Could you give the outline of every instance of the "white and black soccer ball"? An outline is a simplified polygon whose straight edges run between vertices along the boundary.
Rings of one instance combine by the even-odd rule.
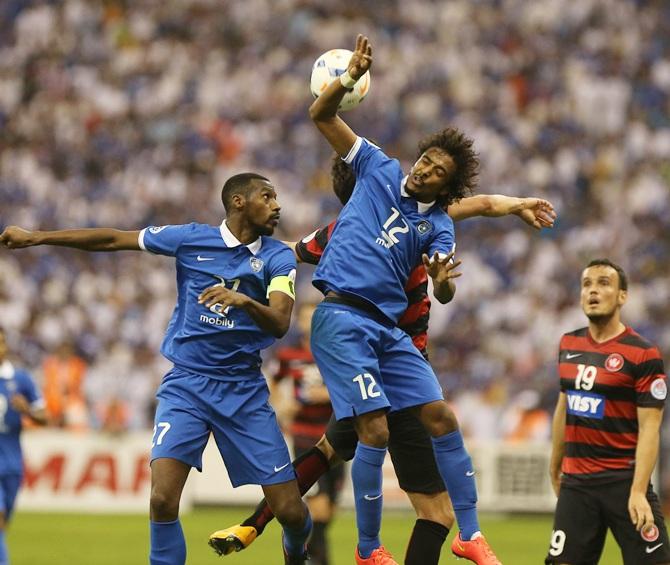
[[[331,49],[320,56],[313,65],[310,82],[310,88],[312,95],[316,98],[328,87],[330,83],[337,79],[346,71],[353,52],[346,49]],[[369,91],[371,82],[370,72],[368,70],[356,83],[352,91],[345,94],[338,108],[341,111],[349,110],[355,107],[365,98]]]

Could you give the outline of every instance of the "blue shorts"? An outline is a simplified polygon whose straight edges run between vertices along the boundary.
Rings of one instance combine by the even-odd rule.
[[[419,352],[405,332],[363,311],[351,306],[323,301],[315,310],[312,320],[311,349],[329,392],[337,420],[382,409],[398,410],[443,399],[441,387],[430,365]]]
[[[4,515],[6,520],[8,521],[13,511],[16,498],[22,482],[22,476],[17,474],[0,476],[0,510]]]
[[[155,417],[151,459],[166,458],[175,459],[202,471],[202,453],[212,432],[233,486],[248,484],[269,485],[293,480],[295,475],[288,449],[276,419],[275,414],[268,401],[269,393],[266,382],[261,376],[242,381],[226,381],[190,373],[174,367],[164,378],[157,392],[158,403]]]

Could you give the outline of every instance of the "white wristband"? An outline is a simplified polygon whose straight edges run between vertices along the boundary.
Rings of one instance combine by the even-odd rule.
[[[349,90],[353,89],[358,80],[351,77],[347,70],[340,76],[340,82],[343,87]]]

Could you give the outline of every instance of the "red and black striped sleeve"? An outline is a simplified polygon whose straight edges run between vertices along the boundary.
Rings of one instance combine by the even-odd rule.
[[[337,221],[335,220],[329,224],[316,230],[303,238],[296,243],[295,252],[300,261],[306,263],[315,265],[319,263],[320,259],[324,252],[325,248],[329,241]]]
[[[644,407],[654,407],[661,408],[664,406],[667,395],[667,379],[664,370],[664,365],[660,352],[656,346],[646,348],[633,372],[637,406]]]

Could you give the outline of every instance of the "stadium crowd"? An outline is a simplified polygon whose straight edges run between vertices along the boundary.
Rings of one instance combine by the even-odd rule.
[[[307,119],[311,62],[327,48],[349,46],[358,30],[374,38],[376,53],[371,95],[346,118],[357,129],[409,165],[417,152],[409,142],[433,131],[438,124],[454,124],[475,138],[482,163],[480,192],[550,198],[559,212],[557,226],[538,234],[514,218],[469,220],[457,226],[458,256],[464,262],[455,300],[447,307],[432,308],[430,359],[455,405],[466,434],[479,439],[546,439],[557,391],[556,356],[560,334],[584,325],[575,275],[593,257],[607,256],[625,266],[632,283],[624,320],[670,354],[670,6],[665,0],[481,0],[358,2],[248,0],[239,3],[214,0],[106,2],[5,0],[0,6],[0,228],[13,223],[31,229],[113,225],[129,229],[166,224],[221,221],[220,187],[227,176],[248,169],[265,174],[276,184],[283,209],[279,237],[295,240],[334,218],[340,206],[328,188],[329,151]],[[168,365],[157,353],[175,296],[169,260],[147,254],[91,255],[50,247],[19,254],[0,253],[0,319],[14,352],[41,378],[52,414],[66,427],[123,430],[150,426],[154,390]],[[298,287],[300,301],[318,300],[308,268],[300,269]]]

